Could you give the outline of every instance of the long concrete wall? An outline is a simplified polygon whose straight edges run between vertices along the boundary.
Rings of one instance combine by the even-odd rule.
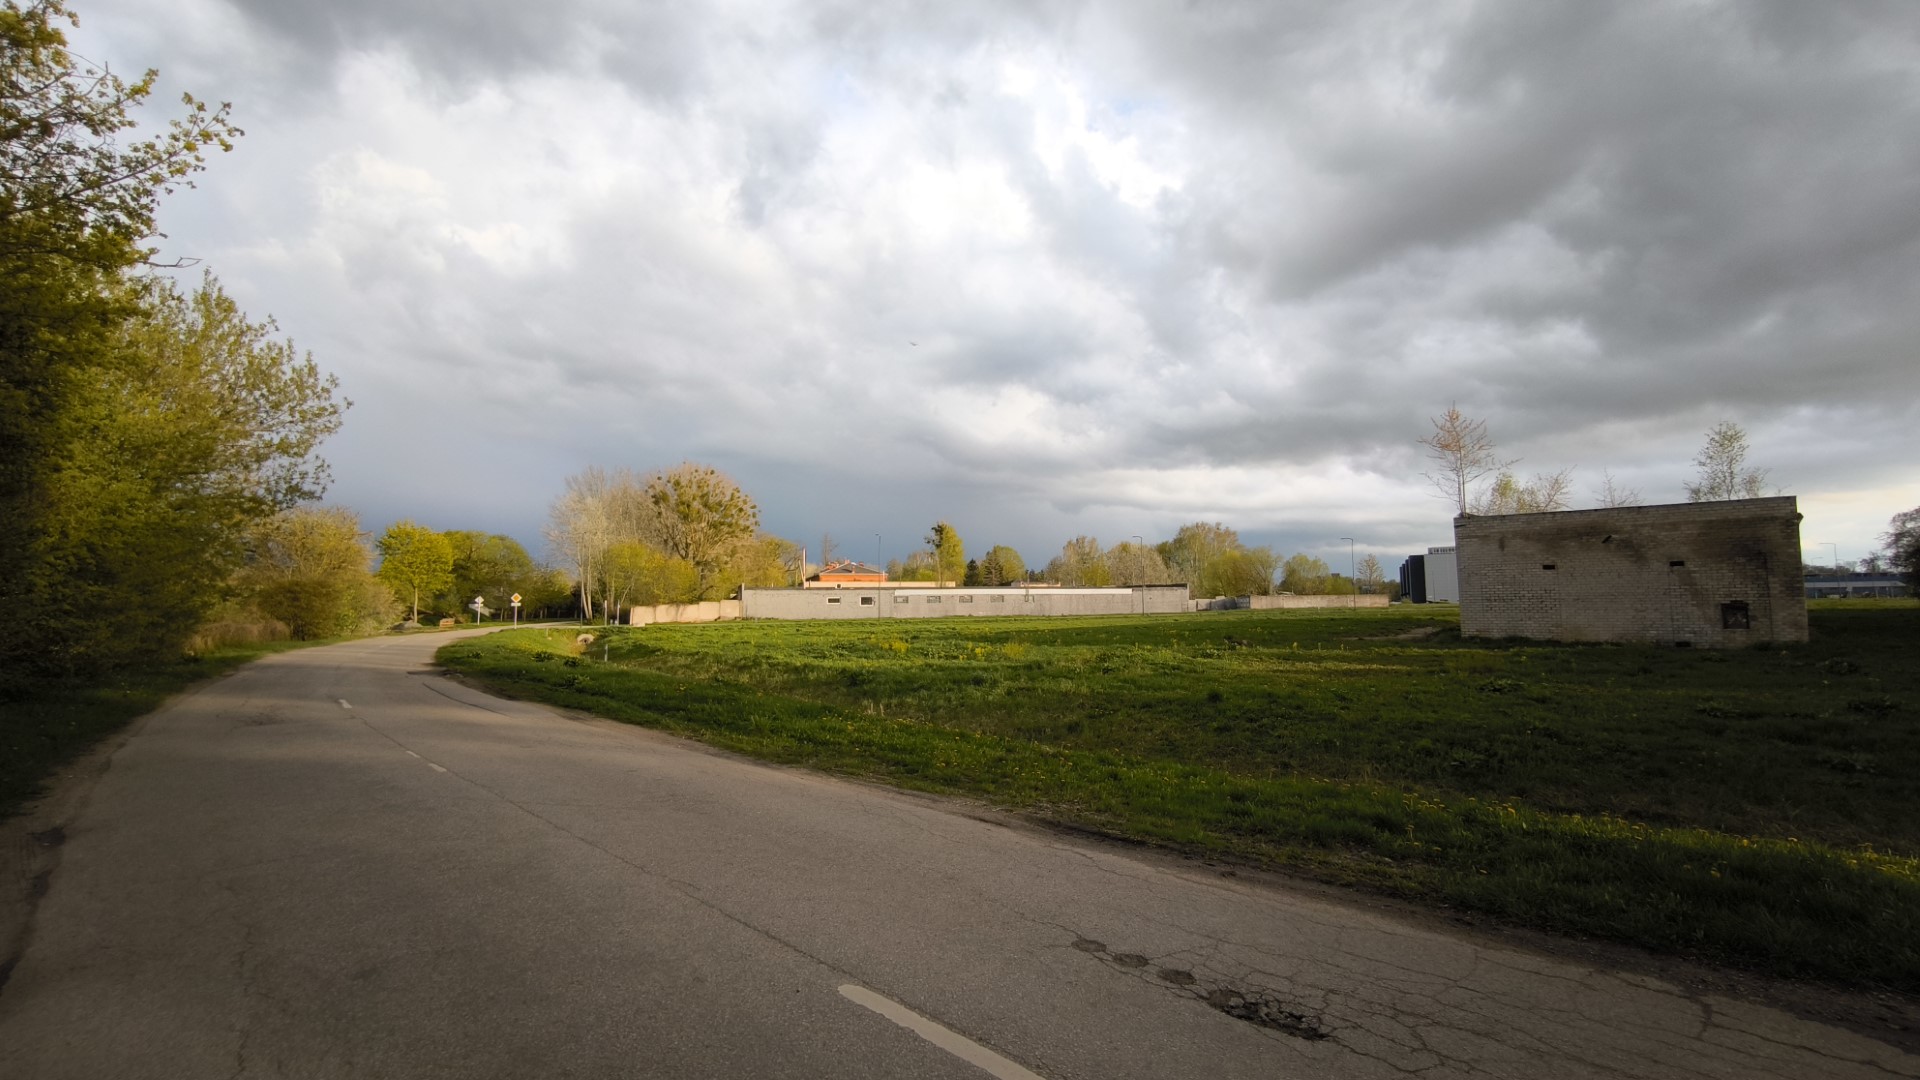
[[[700,623],[741,618],[742,605],[740,600],[727,600],[680,604],[672,604],[636,607],[629,610],[628,625],[646,625],[656,623]]]
[[[1184,584],[1125,588],[1050,588],[994,587],[944,589],[872,587],[848,587],[840,589],[743,589],[740,602],[743,617],[788,620],[908,618],[971,616],[1046,616],[1173,613],[1188,611],[1188,589]]]
[[[1190,605],[1193,611],[1263,610],[1282,609],[1332,609],[1387,608],[1391,599],[1385,594],[1363,595],[1310,595],[1280,594],[1276,595],[1254,595],[1193,600]]]
[[[1330,609],[1385,608],[1389,606],[1390,598],[1384,594],[1350,595],[1257,595],[1241,598],[1247,601],[1244,606],[1254,610],[1281,609]]]
[[[1572,641],[1642,641],[1707,646],[1806,641],[1808,632],[1801,574],[1800,515],[1793,497],[1771,498],[1498,516],[1469,516],[1455,519],[1462,634],[1475,637],[1520,637]]]

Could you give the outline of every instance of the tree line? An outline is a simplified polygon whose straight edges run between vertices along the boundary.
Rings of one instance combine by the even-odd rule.
[[[1045,565],[1029,569],[1018,552],[1008,545],[993,545],[980,559],[968,559],[959,533],[947,520],[935,523],[925,540],[927,547],[886,564],[888,580],[907,582],[945,582],[968,586],[992,586],[1025,583],[1081,587],[1109,587],[1185,583],[1197,596],[1295,594],[1341,594],[1398,591],[1386,581],[1379,559],[1371,553],[1358,560],[1350,576],[1337,575],[1322,559],[1303,553],[1282,557],[1270,547],[1245,545],[1235,530],[1220,523],[1195,522],[1181,527],[1171,539],[1150,543],[1139,537],[1104,547],[1095,536],[1073,537]],[[823,562],[832,562],[836,547],[830,533],[822,543]]]
[[[0,5],[0,611],[0,678],[76,674],[119,663],[173,655],[224,600],[269,519],[324,492],[329,473],[314,451],[338,427],[347,402],[336,397],[336,384],[267,321],[247,317],[209,272],[187,289],[157,273],[155,214],[161,197],[192,182],[209,152],[229,150],[240,133],[227,109],[184,96],[182,114],[140,138],[135,112],[153,92],[155,71],[129,82],[72,54],[63,31],[75,18],[63,0]]]

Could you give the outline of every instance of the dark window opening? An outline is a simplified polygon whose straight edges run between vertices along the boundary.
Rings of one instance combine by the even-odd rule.
[[[1542,564],[1542,571],[1553,571],[1557,569],[1557,564]]]
[[[875,597],[869,596],[861,596],[860,600],[861,606],[871,606],[875,605],[876,601]]]
[[[1670,568],[1678,568],[1685,567],[1686,564],[1684,560],[1672,560],[1668,563]]]
[[[828,597],[826,602],[831,605],[842,604],[842,598],[835,596],[837,597]]]
[[[1721,603],[1721,615],[1724,629],[1751,630],[1751,618],[1749,604],[1745,601],[1733,601]]]

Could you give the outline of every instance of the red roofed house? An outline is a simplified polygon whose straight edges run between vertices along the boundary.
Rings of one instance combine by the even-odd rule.
[[[847,560],[830,564],[804,582],[806,588],[831,588],[852,585],[869,585],[885,583],[888,577],[884,571],[852,560]]]

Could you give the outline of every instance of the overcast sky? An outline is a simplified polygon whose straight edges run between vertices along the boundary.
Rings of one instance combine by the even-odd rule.
[[[1800,2],[951,3],[575,0],[80,0],[79,49],[125,73],[161,69],[160,116],[181,91],[231,103],[247,137],[163,209],[164,255],[201,260],[256,318],[272,314],[356,402],[326,451],[337,477],[330,496],[377,530],[396,518],[511,533],[533,548],[563,478],[591,464],[656,468],[691,459],[722,467],[760,503],[766,528],[815,549],[826,531],[856,557],[900,557],[946,517],[976,553],[1005,542],[1041,564],[1074,534],[1159,540],[1188,520],[1224,520],[1245,538],[1346,563],[1346,535],[1387,562],[1451,539],[1451,508],[1423,482],[1420,438],[1450,402],[1484,420],[1521,472],[1575,467],[1576,506],[1590,506],[1605,469],[1652,502],[1680,501],[1706,430],[1722,419],[1742,424],[1772,485],[1800,498],[1808,559],[1862,556],[1893,515],[1920,500],[1920,4]]]

